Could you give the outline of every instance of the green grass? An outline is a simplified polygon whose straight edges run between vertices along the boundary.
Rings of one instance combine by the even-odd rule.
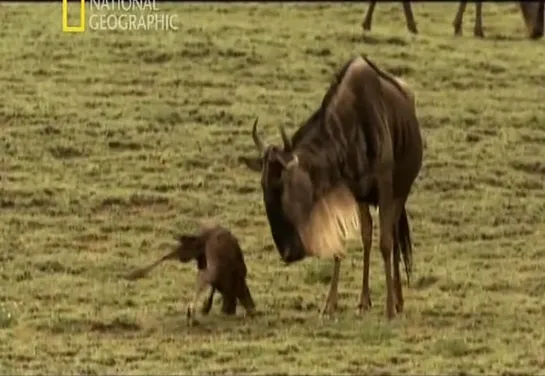
[[[468,7],[463,37],[454,38],[451,24],[457,4],[414,4],[420,36],[407,33],[400,4],[378,4],[372,32],[362,37],[364,5],[274,4],[250,5],[158,5],[166,12],[178,15],[178,32],[147,31],[61,33],[61,5],[1,5],[0,114],[0,274],[0,373],[110,374],[115,373],[360,373],[461,373],[542,372],[545,367],[545,276],[543,269],[545,254],[545,50],[542,41],[526,41],[522,19],[514,4],[484,4],[485,40],[472,36],[474,7]],[[404,78],[416,90],[418,111],[427,144],[423,168],[407,203],[415,245],[414,284],[405,291],[405,313],[390,323],[384,317],[384,275],[375,233],[371,270],[372,310],[361,318],[355,314],[361,285],[361,250],[355,241],[341,269],[339,312],[322,323],[317,313],[325,298],[332,262],[311,259],[285,268],[273,246],[261,198],[259,177],[237,162],[237,157],[256,153],[249,132],[254,117],[259,114],[262,134],[271,142],[280,142],[277,125],[284,124],[291,133],[319,104],[334,71],[356,53],[366,53],[379,65]],[[232,229],[241,241],[249,270],[248,282],[262,316],[252,319],[221,316],[218,302],[197,327],[187,327],[184,308],[193,295],[195,265],[168,264],[137,283],[124,280],[121,275],[162,255],[175,233],[195,230],[200,220],[212,219]]]

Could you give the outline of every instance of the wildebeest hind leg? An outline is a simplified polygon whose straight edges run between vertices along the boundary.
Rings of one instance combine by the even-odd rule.
[[[396,297],[395,302],[395,307],[397,312],[400,313],[403,311],[404,305],[403,293],[402,289],[400,268],[401,256],[400,236],[398,226],[398,222],[402,212],[403,212],[406,199],[402,200],[397,199],[395,203],[395,212],[394,216],[396,225],[394,226],[393,235],[394,242],[393,247],[393,283]]]
[[[392,274],[393,233],[395,221],[395,207],[393,197],[392,179],[391,174],[387,173],[378,178],[379,196],[379,211],[380,233],[380,249],[383,259],[384,265],[385,279],[387,292],[386,297],[386,315],[388,319],[392,319],[395,315],[394,304],[394,294]]]
[[[359,208],[360,212],[361,234],[363,246],[363,263],[362,284],[362,288],[358,308],[360,314],[368,310],[372,305],[370,296],[369,285],[370,252],[372,247],[372,236],[373,224],[368,204],[360,204]]]
[[[335,310],[337,306],[338,295],[338,286],[341,260],[335,256],[334,261],[333,274],[331,280],[329,291],[324,305],[321,311],[322,318],[324,315],[331,314]]]
[[[396,297],[396,301],[395,305],[397,313],[402,313],[404,304],[403,295],[401,281],[400,271],[400,267],[399,265],[401,260],[399,251],[394,251],[393,268],[393,280]],[[397,228],[394,231],[394,250],[399,250],[399,240],[397,234]]]

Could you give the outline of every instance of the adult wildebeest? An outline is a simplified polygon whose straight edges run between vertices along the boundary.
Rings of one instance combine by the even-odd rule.
[[[544,33],[544,1],[542,0],[537,2],[527,1],[518,2],[521,10],[526,27],[528,31],[528,36],[533,39],[538,39],[542,37]],[[410,2],[404,0],[403,7],[407,27],[410,32],[414,34],[418,33]],[[463,16],[467,3],[466,1],[460,1],[458,10],[453,23],[455,35],[462,35],[462,24]],[[474,31],[474,35],[482,38],[484,35],[482,24],[482,1],[475,2],[476,9],[476,13]],[[371,0],[361,27],[365,30],[371,30],[373,14],[376,2]]]
[[[176,237],[178,244],[174,250],[148,266],[137,270],[129,274],[128,279],[142,278],[155,267],[164,261],[177,259],[184,264],[196,259],[198,269],[195,294],[187,310],[187,318],[191,324],[194,319],[194,306],[207,286],[211,286],[210,295],[202,306],[201,313],[207,315],[212,307],[214,294],[217,289],[223,297],[222,310],[223,314],[232,315],[236,313],[237,299],[241,303],[250,317],[255,314],[255,305],[246,282],[247,267],[237,238],[227,229],[221,226],[214,225],[202,226],[198,234],[183,234]]]
[[[408,280],[411,272],[412,254],[410,231],[405,205],[413,183],[421,168],[423,149],[419,123],[416,116],[414,95],[404,82],[379,68],[366,57],[356,57],[347,62],[337,74],[335,81],[329,88],[323,99],[320,107],[293,136],[290,141],[281,125],[280,130],[283,141],[283,148],[273,145],[265,147],[256,132],[257,118],[253,126],[252,137],[260,154],[259,158],[240,157],[250,169],[262,172],[261,182],[265,207],[274,243],[284,262],[290,264],[309,256],[334,258],[333,276],[322,314],[331,312],[336,306],[340,261],[345,252],[342,239],[360,226],[364,252],[363,282],[359,308],[362,312],[370,307],[369,282],[369,255],[371,247],[372,223],[368,205],[379,206],[380,248],[383,257],[387,291],[386,314],[388,318],[394,317],[394,302],[398,313],[404,308],[399,267],[400,257],[403,256]]]

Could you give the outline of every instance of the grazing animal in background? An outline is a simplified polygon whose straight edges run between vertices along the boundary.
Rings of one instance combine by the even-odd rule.
[[[416,115],[414,94],[404,82],[379,68],[365,56],[351,59],[340,70],[324,97],[320,106],[290,140],[281,125],[280,132],[284,146],[271,145],[266,147],[257,134],[257,118],[253,126],[252,137],[260,157],[239,157],[253,171],[261,171],[261,183],[265,208],[274,243],[283,261],[290,264],[311,256],[334,259],[332,279],[325,304],[320,315],[329,314],[336,307],[340,262],[346,251],[341,242],[359,227],[363,244],[364,256],[362,289],[359,307],[361,313],[371,306],[369,287],[369,260],[372,232],[372,221],[368,205],[379,207],[380,237],[380,248],[383,258],[387,292],[386,299],[386,314],[389,319],[395,316],[394,303],[398,313],[403,311],[403,300],[399,268],[400,256],[403,256],[408,282],[412,263],[412,249],[409,224],[405,206],[411,187],[421,168],[423,148],[419,124]]]
[[[538,39],[542,37],[544,33],[544,6],[545,2],[542,0],[540,1],[522,1],[518,2],[528,33],[529,38],[534,39]],[[402,2],[407,27],[410,32],[414,34],[418,33],[410,2]],[[462,35],[462,27],[463,15],[466,9],[467,1],[460,1],[457,13],[453,21],[454,31],[455,35]],[[484,37],[482,22],[482,1],[475,1],[476,13],[474,31],[476,37]],[[362,23],[362,28],[367,31],[371,30],[373,13],[377,2],[371,0]]]
[[[164,261],[177,259],[184,264],[196,259],[198,269],[195,294],[187,310],[187,317],[191,324],[194,320],[194,306],[207,286],[211,286],[210,294],[202,307],[201,313],[206,316],[212,307],[214,294],[217,289],[223,297],[222,313],[232,315],[236,313],[237,300],[242,304],[248,315],[253,316],[255,312],[255,305],[246,281],[247,270],[242,251],[236,237],[226,228],[219,226],[202,226],[198,234],[185,234],[177,236],[178,245],[174,250],[150,265],[136,270],[129,274],[128,279],[142,278],[156,266]]]

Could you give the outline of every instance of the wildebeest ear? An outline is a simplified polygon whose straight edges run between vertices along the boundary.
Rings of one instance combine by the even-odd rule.
[[[258,172],[261,172],[263,163],[262,158],[254,157],[256,158],[242,156],[238,158],[240,162],[244,163],[250,170]]]

